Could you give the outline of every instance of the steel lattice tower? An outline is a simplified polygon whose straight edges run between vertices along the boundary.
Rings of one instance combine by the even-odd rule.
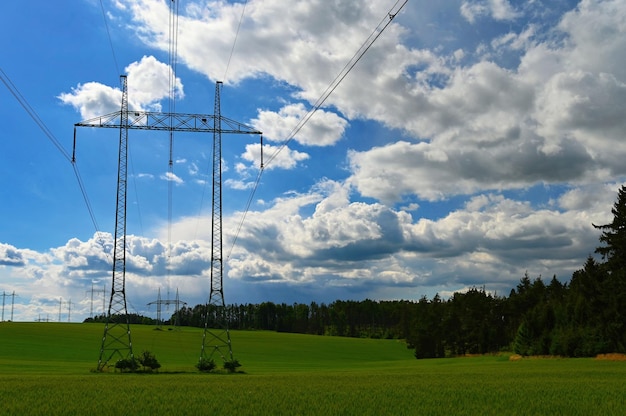
[[[133,355],[130,328],[128,316],[125,290],[126,252],[126,213],[127,191],[127,163],[128,141],[128,105],[127,76],[121,76],[122,88],[122,102],[120,114],[120,131],[118,165],[116,216],[113,259],[112,284],[110,299],[97,369],[101,371],[106,364],[113,358],[123,359],[127,358],[134,359]]]
[[[201,357],[211,358],[213,352],[219,351],[224,359],[223,349],[228,346],[228,358],[232,361],[232,350],[226,321],[223,291],[222,236],[221,150],[221,137],[222,133],[262,135],[262,133],[247,125],[222,116],[220,109],[220,91],[222,83],[218,81],[216,85],[214,115],[136,111],[128,111],[127,77],[122,75],[122,105],[120,111],[76,123],[74,127],[74,148],[72,161],[75,162],[76,146],[76,127],[116,128],[120,130],[120,137],[114,254],[111,296],[98,364],[98,370],[102,371],[113,357],[126,358],[133,357],[130,328],[128,321],[125,286],[126,234],[127,153],[128,149],[128,130],[156,130],[174,132],[196,132],[213,133],[213,181],[211,283],[209,302],[206,308],[211,310],[213,320],[205,322],[205,331],[203,336]],[[220,333],[209,330],[209,324],[222,328]],[[207,352],[207,342],[211,342],[211,351]],[[115,322],[123,319],[124,323]]]
[[[222,199],[221,132],[220,83],[216,83],[214,111],[215,117],[214,122],[213,145],[213,185],[212,208],[212,233],[211,256],[211,286],[209,298],[205,312],[205,321],[200,360],[211,360],[214,354],[218,353],[224,362],[233,360],[233,354],[225,308],[223,285],[223,254],[222,243],[223,239],[222,224]]]
[[[180,302],[178,288],[176,291],[176,295],[175,299],[161,299],[160,288],[158,290],[157,300],[146,304],[149,306],[156,305],[157,311],[157,326],[160,327],[162,326],[164,321],[162,318],[162,304],[167,306],[171,305],[175,305],[175,312],[174,310],[175,320],[173,326],[179,326],[179,318],[180,306],[186,306],[188,303],[181,301]]]

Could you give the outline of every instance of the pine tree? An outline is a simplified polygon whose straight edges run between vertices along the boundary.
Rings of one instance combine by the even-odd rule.
[[[592,225],[597,229],[602,230],[602,234],[598,240],[606,245],[596,248],[595,252],[601,254],[606,263],[608,270],[612,272],[626,270],[626,186],[622,186],[618,192],[618,198],[611,211],[614,217],[611,223],[603,225]]]
[[[620,352],[626,352],[626,186],[622,186],[618,192],[618,197],[612,209],[613,219],[611,223],[594,227],[603,231],[599,239],[604,245],[595,249],[596,253],[600,254],[606,262],[602,265],[606,273],[605,281],[601,285],[601,291],[604,308],[602,316],[604,332],[610,343],[610,348]]]

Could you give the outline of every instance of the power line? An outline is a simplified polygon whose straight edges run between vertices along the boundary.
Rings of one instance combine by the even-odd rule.
[[[384,16],[376,27],[366,39],[361,46],[329,85],[307,113],[291,131],[287,137],[280,146],[269,158],[266,162],[261,161],[261,166],[237,229],[233,242],[227,256],[228,259],[235,245],[257,189],[264,170],[277,156],[295,137],[311,118],[322,106],[339,85],[346,77],[385,30],[409,0],[405,0],[398,6],[401,0],[397,0],[390,10]],[[261,144],[261,153],[263,150]]]
[[[66,160],[71,163],[77,181],[83,198],[96,232],[99,232],[99,227],[96,219],[77,165],[75,163],[74,155],[70,155],[38,115],[36,111],[32,108],[26,99],[4,71],[0,67],[0,78],[9,91],[44,134],[57,149]]]
[[[8,76],[0,66],[0,78],[9,91],[14,97],[31,118],[43,132],[46,136],[68,162],[73,161],[70,155],[47,127],[38,115]]]
[[[107,20],[107,18],[106,14],[102,0],[100,0],[100,4],[103,18],[108,38],[110,47],[112,54],[115,66],[116,71],[116,75],[120,73],[114,48]]]
[[[178,8],[179,2],[175,0],[171,0],[169,14],[169,39],[168,43],[169,67],[169,96],[168,107],[171,114],[175,113],[176,101],[176,79],[177,59],[178,37],[178,25],[179,17]],[[174,131],[173,118],[170,118],[169,141],[169,154],[168,171],[170,176],[167,178],[168,182],[168,246],[167,261],[168,279],[171,269],[171,258],[172,236],[173,208],[173,186],[174,182],[173,159],[173,153]]]
[[[246,0],[243,5],[242,11],[237,28],[235,36],[233,43],[227,63],[223,78],[222,78],[224,82],[226,82],[226,78],[234,52],[243,19],[248,1]]]
[[[409,0],[404,0],[400,7],[396,7],[401,0],[397,0],[395,4],[391,8],[368,37],[322,94],[307,113],[292,130],[285,141],[281,145],[269,158],[266,164],[271,163],[277,156],[298,133],[310,119],[321,107],[354,67],[362,58],[406,4]]]

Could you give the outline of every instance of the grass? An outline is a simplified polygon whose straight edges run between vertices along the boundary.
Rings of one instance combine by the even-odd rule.
[[[622,414],[626,404],[626,362],[588,359],[544,359],[509,361],[507,355],[435,360],[416,360],[402,342],[391,340],[373,340],[286,334],[258,331],[231,332],[235,356],[242,363],[245,374],[219,375],[198,374],[193,367],[199,355],[201,330],[193,328],[169,331],[155,331],[153,327],[137,326],[132,327],[133,344],[136,354],[146,349],[154,353],[163,366],[159,374],[101,374],[89,372],[96,366],[103,326],[95,324],[1,323],[0,328],[0,415],[112,415],[117,414],[150,415],[168,414],[187,415],[225,413],[247,415],[381,415],[451,415],[554,415]]]

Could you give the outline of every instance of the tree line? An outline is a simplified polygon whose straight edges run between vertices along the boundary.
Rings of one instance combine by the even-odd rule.
[[[414,349],[416,358],[429,358],[491,353],[505,350],[524,355],[553,355],[579,357],[611,352],[626,353],[626,187],[621,187],[612,211],[614,217],[611,223],[594,227],[602,231],[600,238],[601,246],[595,250],[602,260],[589,256],[581,269],[574,272],[569,283],[562,283],[555,276],[547,283],[540,276],[532,280],[526,273],[507,296],[499,296],[475,287],[463,293],[456,293],[447,300],[436,295],[431,299],[423,297],[417,301],[346,301],[338,300],[329,304],[312,302],[308,304],[296,303],[292,304],[265,302],[258,304],[227,305],[223,312],[229,328],[243,330],[264,330],[334,336],[405,339],[409,348]],[[170,320],[181,325],[203,327],[205,323],[206,305],[185,307],[175,313]],[[208,326],[217,324],[209,319]]]

